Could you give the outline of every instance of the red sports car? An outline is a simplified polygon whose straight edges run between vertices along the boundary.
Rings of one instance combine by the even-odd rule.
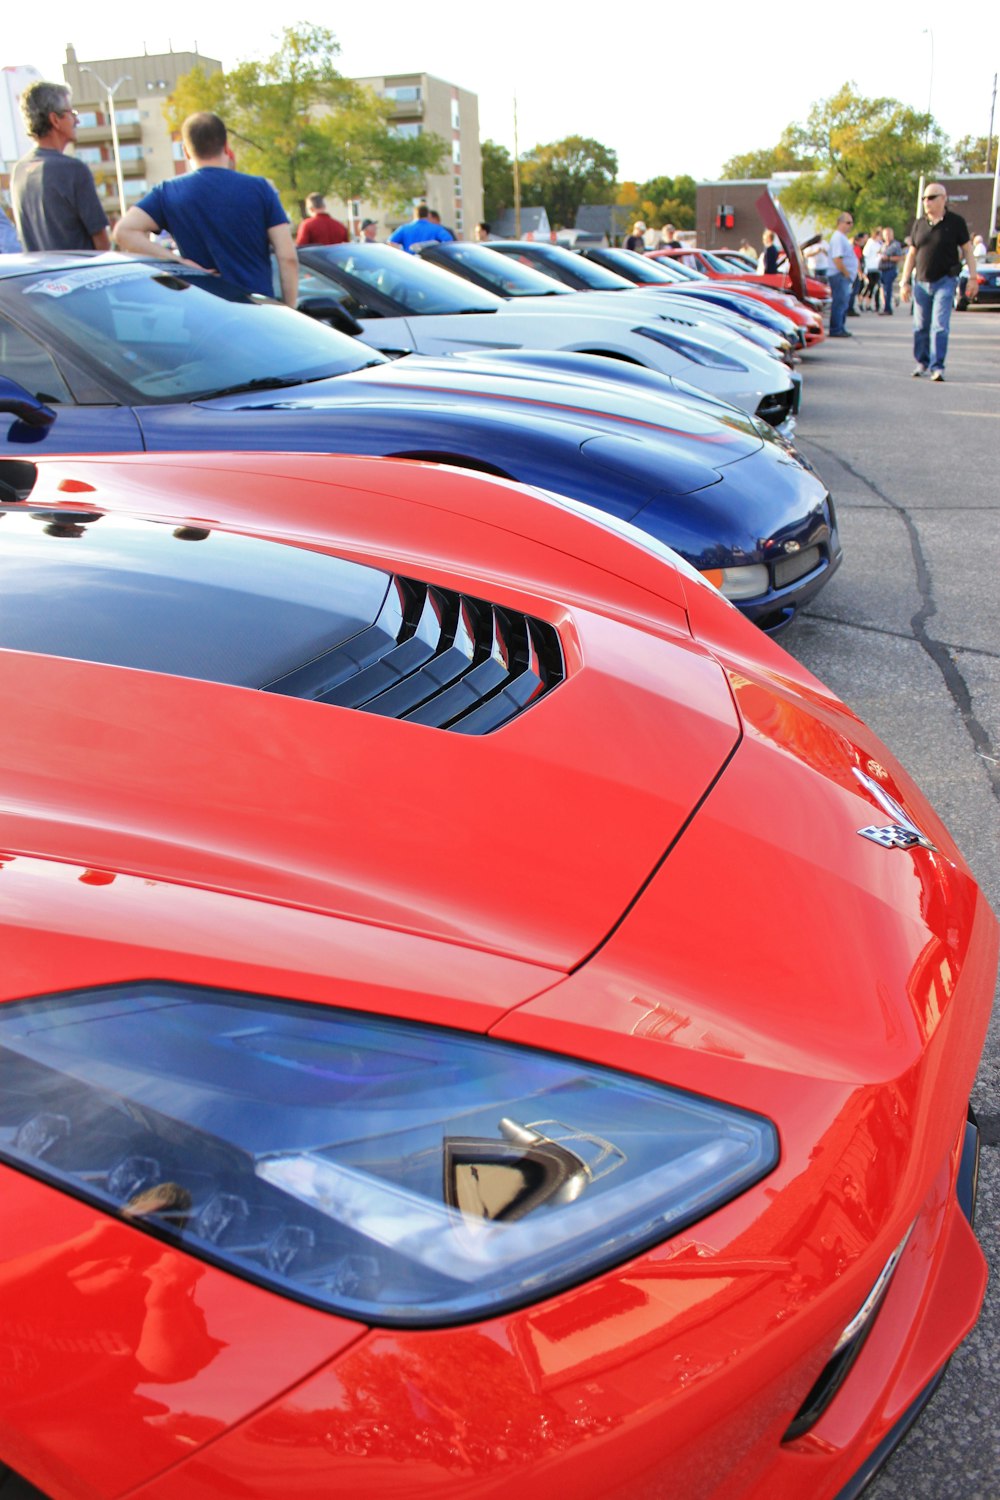
[[[699,247],[687,246],[681,249],[665,249],[657,253],[658,257],[675,259],[710,278],[728,281],[739,281],[750,286],[762,286],[789,293],[794,294],[791,278],[787,272],[768,274],[743,269],[722,255]],[[828,286],[823,281],[808,276],[804,282],[807,305],[818,307],[829,301],[830,295]]]
[[[997,926],[948,832],[900,766],[857,718],[671,554],[621,523],[502,480],[425,463],[259,454],[3,461],[0,471],[0,663],[6,707],[0,811],[0,1183],[3,1192],[1,1462],[54,1500],[316,1500],[416,1496],[828,1500],[860,1482],[911,1421],[979,1311],[986,1267],[970,1226],[977,1133],[966,1114],[997,969]]]

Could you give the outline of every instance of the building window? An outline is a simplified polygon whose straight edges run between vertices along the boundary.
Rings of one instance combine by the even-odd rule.
[[[419,102],[423,96],[420,86],[399,86],[388,88],[384,91],[383,97],[398,102]]]
[[[459,130],[460,126],[460,118],[459,101],[455,98],[451,98],[451,124],[453,130]]]
[[[453,162],[456,166],[461,164],[461,148],[459,140],[453,140],[452,145],[452,154]]]
[[[137,144],[124,144],[119,147],[120,156],[123,161],[134,161],[142,158],[143,154],[143,149],[141,145]]]
[[[134,201],[145,195],[148,191],[148,181],[144,178],[136,178],[129,181],[125,184],[126,199]]]
[[[118,125],[135,124],[139,123],[140,117],[138,109],[134,108],[128,108],[115,111],[115,119]]]
[[[404,123],[389,127],[394,131],[397,136],[406,139],[412,139],[421,135],[423,126],[419,123]]]
[[[78,147],[75,152],[77,158],[87,163],[96,163],[103,160],[101,147],[97,146],[86,146],[84,147]]]
[[[99,121],[97,113],[93,111],[87,111],[79,114],[78,123],[81,128],[94,128],[103,121]]]
[[[172,156],[174,161],[182,161],[185,159],[183,145],[181,141],[172,141]]]

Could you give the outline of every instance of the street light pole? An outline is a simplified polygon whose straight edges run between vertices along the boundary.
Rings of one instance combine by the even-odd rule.
[[[80,70],[91,74],[106,94],[112,132],[112,141],[118,190],[119,216],[123,216],[126,210],[123,174],[114,104],[114,95],[124,82],[131,81],[130,75],[123,75],[112,85],[107,84],[93,68],[84,65]]]
[[[928,100],[926,116],[927,121],[924,134],[924,149],[926,155],[926,150],[931,121],[931,108],[933,84],[934,62],[934,36],[932,28],[925,28],[921,33],[930,37],[930,65],[928,89]],[[923,195],[925,183],[925,174],[922,167],[919,180],[915,218],[919,218],[922,208]]]

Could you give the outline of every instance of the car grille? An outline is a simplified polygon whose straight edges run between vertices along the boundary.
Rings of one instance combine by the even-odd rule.
[[[790,390],[765,396],[758,405],[756,415],[774,426],[778,426],[794,414],[797,406],[797,387]]]
[[[823,555],[819,546],[809,546],[797,553],[780,558],[773,566],[773,579],[775,588],[783,588],[812,572],[822,563]]]
[[[266,690],[472,735],[486,734],[513,719],[564,680],[565,672],[558,636],[553,627],[533,617],[448,590],[395,575],[379,615],[370,627],[308,664],[268,684]]]

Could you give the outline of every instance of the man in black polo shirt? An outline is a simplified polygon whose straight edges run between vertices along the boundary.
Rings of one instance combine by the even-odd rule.
[[[913,223],[910,246],[903,267],[901,279],[901,301],[908,302],[912,286],[914,304],[914,377],[923,376],[929,369],[932,382],[942,382],[951,314],[962,258],[966,263],[969,275],[967,296],[971,299],[978,295],[978,280],[968,228],[964,219],[947,208],[947,194],[942,184],[932,183],[927,186],[923,196],[924,214]]]

